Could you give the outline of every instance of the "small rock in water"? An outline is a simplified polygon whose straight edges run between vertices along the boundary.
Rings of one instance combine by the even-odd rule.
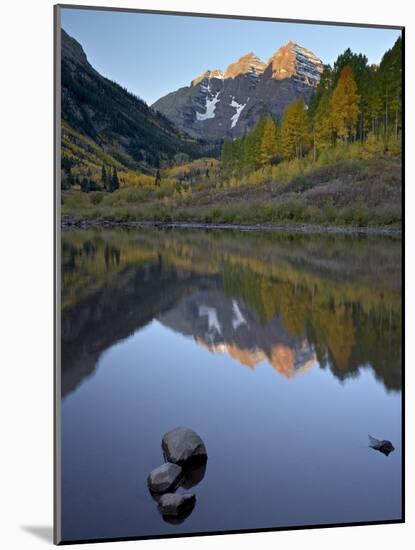
[[[179,465],[167,462],[152,471],[148,477],[148,485],[151,492],[158,493],[164,493],[167,491],[175,489],[179,483],[182,477],[182,469]]]
[[[390,441],[386,440],[379,440],[369,435],[369,447],[370,447],[381,452],[382,453],[387,456],[393,451],[394,451],[394,447]]]
[[[162,447],[166,460],[173,463],[182,464],[191,459],[207,459],[207,454],[205,446],[199,435],[192,430],[184,427],[179,427],[165,434],[162,439]]]
[[[158,506],[159,510],[162,515],[167,517],[171,516],[178,517],[183,515],[187,516],[192,510],[194,506],[196,501],[196,496],[192,493],[186,493],[182,494],[176,493],[167,493],[162,495],[159,501]]]

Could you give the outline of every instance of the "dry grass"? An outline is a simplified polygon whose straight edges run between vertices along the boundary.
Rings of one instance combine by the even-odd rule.
[[[291,223],[302,222],[323,224],[380,225],[399,225],[401,221],[401,162],[399,157],[388,156],[377,159],[343,159],[328,165],[314,165],[313,169],[298,172],[298,167],[292,172],[297,174],[283,181],[274,178],[272,171],[262,175],[263,181],[255,183],[242,182],[226,185],[215,182],[192,187],[178,183],[173,185],[164,181],[160,187],[145,185],[121,189],[111,194],[97,192],[88,194],[75,191],[63,192],[62,213],[76,218],[133,221],[151,220],[168,221],[197,221],[221,223]]]

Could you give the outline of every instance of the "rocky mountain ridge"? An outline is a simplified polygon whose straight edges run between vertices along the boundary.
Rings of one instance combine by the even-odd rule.
[[[270,114],[278,118],[282,116],[285,109],[293,100],[302,96],[307,103],[319,82],[323,67],[323,63],[313,52],[291,41],[276,51],[266,63],[261,60],[252,51],[229,65],[224,71],[217,69],[206,71],[191,81],[190,85],[170,93],[156,101],[153,106],[181,129],[193,137],[211,140],[219,140],[226,136],[231,137],[238,137],[253,126],[262,113]]]

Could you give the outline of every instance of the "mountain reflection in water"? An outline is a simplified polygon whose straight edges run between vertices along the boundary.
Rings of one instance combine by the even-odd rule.
[[[295,235],[264,233],[205,232],[146,230],[123,231],[99,230],[65,231],[62,237],[62,395],[67,395],[82,383],[94,370],[101,354],[117,342],[129,336],[155,319],[176,332],[192,338],[211,353],[227,354],[242,364],[252,368],[265,361],[279,373],[289,378],[316,366],[328,366],[334,375],[341,379],[356,375],[361,368],[371,367],[387,389],[398,390],[401,386],[400,239],[390,237],[325,235]]]
[[[193,337],[197,343],[212,353],[226,353],[242,364],[252,368],[264,360],[286,377],[290,377],[298,372],[302,372],[315,365],[317,361],[316,354],[313,347],[304,335],[298,336],[291,335],[285,328],[279,315],[264,324],[260,320],[257,315],[248,308],[243,300],[228,297],[221,291],[217,290],[196,292],[182,300],[177,306],[166,313],[159,316],[158,320],[164,325],[184,335]]]

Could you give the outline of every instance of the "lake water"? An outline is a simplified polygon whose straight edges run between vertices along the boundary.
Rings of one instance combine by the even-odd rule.
[[[90,230],[65,231],[62,236],[62,536],[64,540],[95,539],[392,520],[401,519],[401,240],[395,237],[327,235],[295,235],[266,232],[163,230]],[[205,471],[198,472],[192,489],[197,499],[192,513],[175,524],[164,520],[147,488],[147,474],[162,463],[161,437],[176,426],[189,426],[203,438],[209,455]],[[396,450],[388,456],[368,447],[368,435],[392,441]]]

